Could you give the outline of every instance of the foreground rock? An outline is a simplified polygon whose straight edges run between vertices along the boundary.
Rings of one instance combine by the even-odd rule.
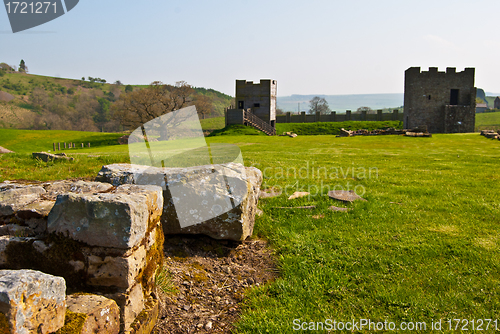
[[[162,186],[164,195],[163,213],[161,218],[164,234],[204,234],[216,239],[225,239],[239,241],[244,240],[253,233],[256,209],[262,181],[262,173],[258,169],[251,167],[244,167],[240,164],[229,163],[227,164],[213,165],[184,168],[159,168],[126,164],[116,164],[104,166],[98,174],[97,181],[108,182],[115,186],[126,184],[134,184],[145,185],[150,184]]]
[[[64,325],[66,307],[65,300],[65,295],[66,285],[64,279],[32,270],[0,270],[0,319],[0,331],[3,333],[21,334],[30,333],[51,333],[56,331]]]

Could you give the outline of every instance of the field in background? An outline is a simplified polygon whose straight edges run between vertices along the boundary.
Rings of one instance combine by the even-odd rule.
[[[500,112],[493,112],[489,113],[482,113],[476,114],[476,123],[475,125],[476,131],[480,131],[485,129],[500,130]]]
[[[398,136],[382,136],[338,138],[332,135],[302,136],[295,138],[259,135],[251,136],[217,136],[205,138],[210,143],[232,143],[240,147],[246,165],[258,167],[264,174],[262,188],[274,187],[284,189],[280,197],[258,201],[264,214],[256,220],[254,235],[267,239],[275,251],[281,276],[274,282],[251,290],[246,294],[241,319],[236,325],[238,333],[293,333],[295,318],[300,322],[323,322],[327,319],[345,322],[362,318],[374,321],[393,321],[397,323],[414,321],[427,322],[427,333],[432,321],[454,319],[497,319],[500,308],[500,235],[497,228],[500,223],[500,199],[493,195],[500,192],[500,175],[498,171],[500,141],[487,139],[477,134],[436,134],[429,138],[414,138]],[[93,178],[104,163],[128,162],[127,145],[97,146],[109,139],[108,134],[86,133],[74,138],[79,133],[38,131],[45,136],[37,137],[33,134],[0,130],[0,146],[15,147],[22,153],[0,155],[0,180],[19,178],[46,180],[80,177]],[[67,151],[76,160],[51,163],[36,161],[29,154],[32,150],[58,140],[91,139],[94,134],[96,147]],[[369,201],[346,204],[327,198],[326,191],[334,189],[354,189]],[[289,201],[286,197],[295,191],[309,191],[312,195]],[[347,213],[329,211],[330,205],[351,208]],[[315,209],[282,209],[313,204]]]

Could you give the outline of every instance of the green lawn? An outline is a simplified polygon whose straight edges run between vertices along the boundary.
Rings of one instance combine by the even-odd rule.
[[[500,204],[499,141],[487,139],[477,134],[436,134],[429,138],[414,138],[399,136],[381,136],[338,138],[332,135],[288,137],[248,136],[216,136],[207,138],[208,143],[233,143],[241,148],[246,165],[257,167],[264,172],[264,186],[284,189],[283,196],[258,201],[264,214],[256,219],[254,234],[268,240],[275,251],[280,276],[275,282],[250,290],[244,303],[242,317],[236,325],[238,333],[294,333],[294,327],[304,324],[308,329],[328,320],[345,322],[368,319],[374,322],[394,322],[397,327],[403,322],[426,322],[427,329],[418,332],[430,332],[431,322],[441,320],[444,331],[449,333],[447,319],[467,319],[479,324],[479,319],[498,319],[500,312]],[[33,173],[22,178],[56,179],[71,176],[94,176],[103,164],[128,160],[126,146],[113,146],[107,148],[78,150],[79,162],[43,163],[31,159],[28,154],[4,155],[0,157],[0,179],[19,177],[31,169]],[[326,192],[333,189],[354,189],[369,201],[344,204],[328,198]],[[311,196],[288,201],[286,197],[295,191],[311,191]],[[330,205],[352,208],[348,213],[328,211]],[[276,208],[316,204],[315,210]],[[7,138],[0,140],[1,147]],[[361,332],[369,332],[366,326]],[[472,332],[472,323],[467,328]]]
[[[492,112],[490,113],[482,113],[476,114],[476,130],[478,131],[486,129],[500,130],[500,112]]]

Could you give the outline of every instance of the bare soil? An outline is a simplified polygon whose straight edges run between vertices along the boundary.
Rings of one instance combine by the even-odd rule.
[[[254,238],[243,242],[220,241],[203,236],[176,236],[165,238],[165,269],[169,277],[166,292],[160,292],[161,307],[159,320],[153,333],[231,333],[234,328],[232,324],[239,320],[241,309],[241,304],[247,292],[253,287],[260,286],[274,279],[277,274],[274,257],[266,241]]]

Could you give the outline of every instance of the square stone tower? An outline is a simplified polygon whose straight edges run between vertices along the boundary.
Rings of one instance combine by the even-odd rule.
[[[239,115],[244,110],[250,109],[252,113],[274,128],[276,119],[276,105],[277,81],[269,79],[261,79],[259,83],[253,83],[252,81],[240,80],[236,80],[235,109],[228,110],[228,116],[227,120],[228,124],[238,124],[243,122],[243,119]]]
[[[438,68],[430,67],[428,72],[420,71],[420,67],[410,67],[405,72],[404,117],[404,128],[408,129],[425,125],[430,133],[447,133],[474,132],[475,123],[476,89],[474,85],[475,68],[466,68],[461,72],[456,72],[456,68],[447,68],[445,72],[438,72]]]

